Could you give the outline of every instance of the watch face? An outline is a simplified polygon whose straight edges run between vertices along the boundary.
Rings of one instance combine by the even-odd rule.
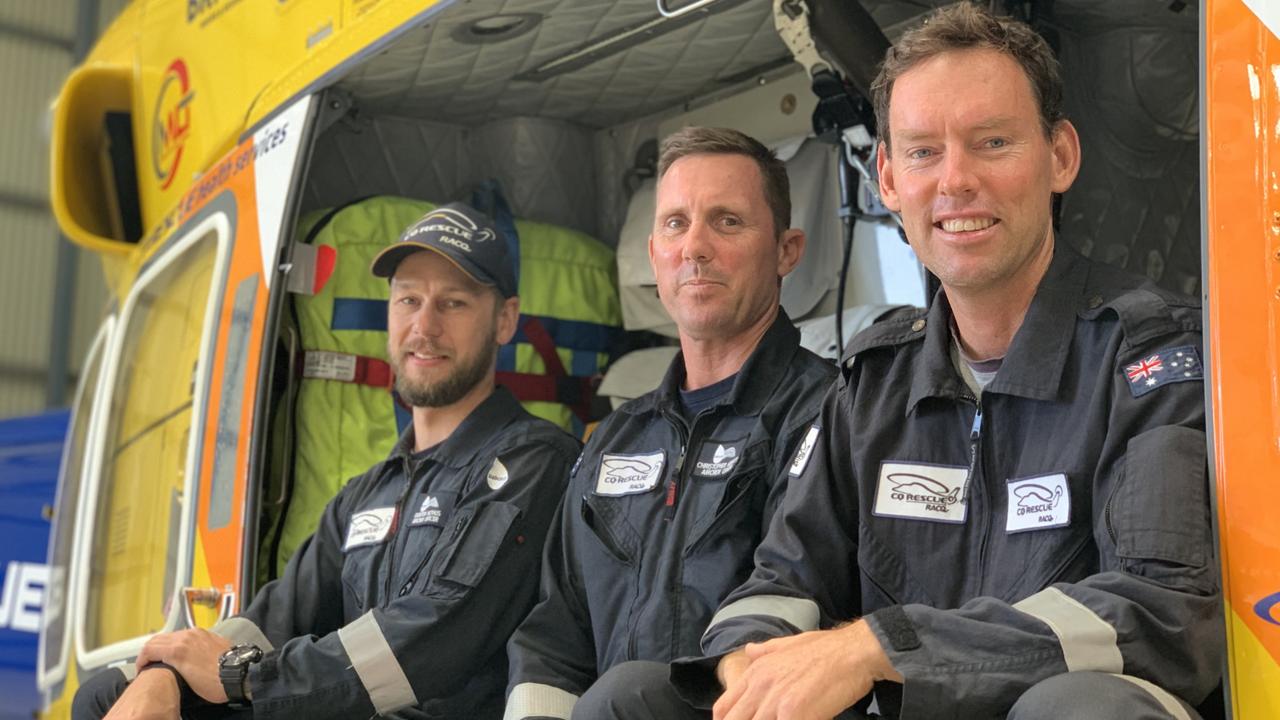
[[[223,654],[221,660],[223,665],[241,665],[258,661],[261,657],[262,653],[258,647],[251,645],[235,645]]]

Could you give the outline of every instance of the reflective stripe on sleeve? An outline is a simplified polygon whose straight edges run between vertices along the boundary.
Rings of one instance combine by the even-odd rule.
[[[818,606],[814,601],[807,599],[774,595],[759,595],[743,598],[723,607],[714,615],[708,627],[707,633],[718,624],[733,618],[749,615],[761,615],[783,620],[803,632],[817,629],[820,615]]]
[[[211,632],[231,641],[233,645],[238,644],[250,644],[256,646],[265,653],[275,649],[265,635],[257,625],[246,618],[237,616],[220,621],[209,630]]]
[[[1117,633],[1113,627],[1087,607],[1056,588],[1049,587],[1014,604],[1014,608],[1045,623],[1058,638],[1068,670],[1073,671],[1093,670],[1120,674],[1123,669],[1123,658],[1117,644]]]
[[[417,704],[418,700],[405,674],[372,613],[367,612],[354,621],[338,630],[338,636],[368,694],[378,714],[386,714],[404,707]]]
[[[1134,676],[1112,673],[1117,677],[1130,682],[1141,688],[1151,695],[1161,706],[1168,713],[1176,720],[1191,720],[1191,716],[1180,702],[1173,694],[1146,680]]]
[[[512,690],[508,698],[503,720],[519,720],[533,717],[569,720],[574,706],[578,700],[578,696],[556,687],[544,684],[527,682],[517,684]]]

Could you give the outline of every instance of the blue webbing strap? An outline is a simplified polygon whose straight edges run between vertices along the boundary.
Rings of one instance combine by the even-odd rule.
[[[351,298],[338,297],[333,299],[333,311],[331,321],[331,330],[358,330],[387,331],[387,301],[379,299]]]

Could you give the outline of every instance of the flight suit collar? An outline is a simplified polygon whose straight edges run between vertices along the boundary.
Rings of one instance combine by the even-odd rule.
[[[784,310],[780,306],[774,321],[738,372],[731,391],[717,406],[731,404],[737,416],[750,416],[761,412],[800,347],[800,334]],[[679,392],[685,378],[685,369],[682,352],[676,355],[657,390],[656,403],[660,410],[670,413],[679,413]]]
[[[1087,260],[1062,243],[1056,243],[1054,255],[996,376],[984,391],[1041,400],[1053,400],[1059,397],[1064,367],[1074,333],[1077,313],[1084,308],[1084,290],[1088,276]],[[923,345],[919,356],[906,410],[909,415],[923,398],[936,396],[953,398],[971,396],[951,362],[950,353],[952,312],[944,291],[939,289],[925,319]]]
[[[473,410],[445,440],[428,451],[427,456],[434,461],[455,469],[467,467],[473,462],[481,450],[489,446],[489,438],[499,429],[524,412],[521,405],[506,387],[497,386],[493,392]],[[411,423],[401,436],[390,456],[390,460],[408,458],[414,455],[415,440],[413,427]]]

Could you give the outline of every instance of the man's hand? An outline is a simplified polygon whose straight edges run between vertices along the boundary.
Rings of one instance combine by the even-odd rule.
[[[135,662],[139,668],[153,662],[164,662],[176,668],[194,692],[211,703],[227,703],[228,699],[220,679],[218,663],[219,657],[232,646],[227,639],[202,629],[190,629],[155,636],[146,643]]]
[[[180,706],[180,693],[176,679],[171,672],[163,668],[153,668],[139,673],[122,694],[103,720],[175,720],[179,718]]]
[[[751,662],[743,648],[723,656],[717,665],[716,674],[723,688],[727,688],[738,680]]]
[[[831,630],[806,632],[799,635],[746,646],[742,651],[747,664],[735,680],[725,671],[726,690],[713,708],[714,720],[761,720],[772,718],[783,720],[828,720],[857,702],[869,693],[874,682],[882,680],[902,681],[902,676],[893,668],[878,641],[864,620]],[[727,670],[726,663],[731,656],[726,656],[718,670]]]

